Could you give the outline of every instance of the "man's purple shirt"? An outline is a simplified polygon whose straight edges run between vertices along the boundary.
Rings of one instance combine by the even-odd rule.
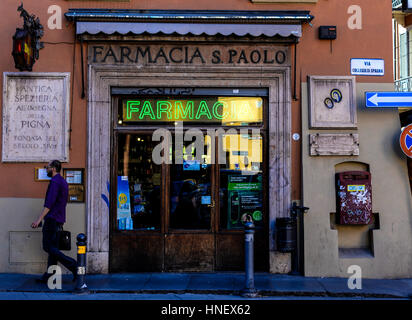
[[[60,223],[65,223],[66,217],[66,206],[68,199],[68,185],[66,181],[60,174],[56,174],[51,180],[48,187],[45,200],[44,207],[51,209],[45,218],[52,218]]]

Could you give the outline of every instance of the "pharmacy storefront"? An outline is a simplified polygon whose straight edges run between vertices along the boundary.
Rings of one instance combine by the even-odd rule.
[[[293,45],[301,35],[301,23],[311,18],[304,12],[287,17],[265,14],[266,24],[258,24],[259,15],[247,15],[242,18],[226,13],[225,24],[216,23],[216,14],[186,18],[176,23],[178,15],[172,12],[166,13],[161,23],[136,13],[133,22],[96,21],[80,10],[70,10],[65,16],[76,21],[77,36],[87,45],[88,130],[87,191],[86,195],[89,269],[93,272],[190,271],[243,270],[244,222],[251,219],[256,226],[255,247],[255,266],[258,271],[270,271],[276,250],[273,227],[276,217],[289,216],[291,182],[290,174],[291,72]]]
[[[113,169],[111,180],[117,183],[117,192],[113,194],[112,203],[117,203],[117,209],[111,213],[112,269],[123,270],[124,266],[137,270],[232,270],[242,268],[243,228],[242,220],[249,214],[259,228],[257,244],[259,248],[258,265],[267,269],[266,249],[267,229],[265,196],[267,176],[264,164],[267,137],[263,114],[267,111],[267,106],[265,90],[238,89],[239,93],[233,96],[233,90],[217,88],[136,88],[138,93],[128,95],[121,89],[113,89],[119,96],[113,96],[118,118],[113,119],[112,152]]]

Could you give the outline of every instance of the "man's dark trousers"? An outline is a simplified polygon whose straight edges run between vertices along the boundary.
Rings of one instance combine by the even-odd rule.
[[[42,230],[43,234],[43,250],[48,253],[48,262],[47,269],[52,265],[57,265],[58,261],[69,270],[73,273],[74,277],[76,275],[77,261],[65,255],[58,249],[59,239],[59,232],[62,228],[63,224],[58,222],[52,218],[45,218],[44,225]]]

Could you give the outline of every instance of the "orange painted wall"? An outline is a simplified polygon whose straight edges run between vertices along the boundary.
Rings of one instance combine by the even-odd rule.
[[[392,66],[392,55],[391,2],[384,0],[362,0],[357,3],[352,0],[319,0],[317,4],[254,4],[247,0],[211,0],[205,1],[173,0],[132,0],[128,2],[106,1],[84,1],[38,0],[24,2],[24,7],[29,13],[37,15],[45,28],[45,34],[42,40],[46,47],[40,51],[40,59],[34,66],[33,72],[71,72],[73,78],[71,111],[72,115],[72,126],[70,156],[70,162],[64,167],[85,167],[87,158],[86,101],[80,98],[81,89],[80,48],[77,44],[75,51],[75,64],[73,69],[73,58],[74,26],[63,18],[63,30],[51,30],[47,28],[47,21],[50,15],[47,11],[50,5],[60,5],[63,14],[70,8],[111,8],[134,9],[166,9],[221,10],[310,10],[315,17],[311,26],[303,25],[303,37],[298,45],[297,66],[297,80],[298,98],[300,98],[300,82],[306,82],[307,75],[350,75],[350,58],[381,58],[385,60],[385,77],[357,77],[357,82],[378,83],[393,83]],[[14,197],[43,198],[48,183],[34,182],[34,167],[39,166],[39,163],[0,163],[0,197]],[[12,48],[12,37],[16,28],[24,24],[17,11],[20,0],[2,0],[0,4],[0,39],[2,46],[0,53],[0,72],[16,72],[11,54]],[[300,199],[300,161],[300,142],[292,142],[292,199]],[[362,10],[362,30],[349,30],[347,23],[349,18],[348,7],[354,4],[359,4]],[[328,40],[318,40],[318,29],[319,25],[336,25],[338,32],[337,40],[332,42],[332,51]],[[292,133],[299,132],[301,127],[300,100],[292,102]]]

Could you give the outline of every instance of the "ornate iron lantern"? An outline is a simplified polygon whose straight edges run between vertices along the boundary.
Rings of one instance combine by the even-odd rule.
[[[39,57],[39,50],[43,48],[43,44],[40,40],[44,33],[43,27],[40,23],[40,20],[33,15],[30,15],[23,7],[23,3],[18,7],[17,11],[21,12],[20,16],[24,18],[24,24],[23,28],[17,28],[14,36],[13,37],[13,50],[12,54],[15,62],[15,68],[21,71],[32,71],[32,68],[35,62]]]

